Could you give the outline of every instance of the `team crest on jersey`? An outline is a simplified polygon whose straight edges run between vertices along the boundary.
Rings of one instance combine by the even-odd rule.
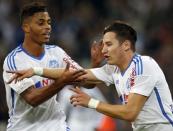
[[[57,60],[50,60],[49,63],[49,67],[52,68],[57,68],[58,66],[59,65]]]

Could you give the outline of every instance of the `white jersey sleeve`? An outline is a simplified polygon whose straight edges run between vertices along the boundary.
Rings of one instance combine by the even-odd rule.
[[[10,70],[7,65],[8,65],[7,61],[6,59],[4,63],[4,67],[3,76],[4,82],[6,85],[7,86],[10,88],[11,88],[16,92],[19,94],[20,94],[24,91],[30,87],[34,85],[34,81],[30,78],[26,78],[18,82],[13,81],[12,83],[8,84],[7,83],[10,79],[11,77],[12,79],[13,75],[12,73],[8,73],[5,71]],[[17,67],[17,64],[16,65]]]
[[[102,81],[108,86],[114,83],[113,80],[112,74],[115,72],[115,68],[117,67],[110,65],[107,64],[99,68],[94,68],[89,70],[96,76],[96,78]]]
[[[142,74],[138,75],[134,78],[134,85],[132,87],[130,92],[133,93],[142,94],[140,95],[148,96],[150,95],[157,83],[157,76],[160,72],[161,71],[157,63],[150,57],[147,57],[143,59],[143,70]]]

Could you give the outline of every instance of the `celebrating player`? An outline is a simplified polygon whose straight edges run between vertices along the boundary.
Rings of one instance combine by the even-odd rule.
[[[78,81],[85,78],[85,83],[90,82],[94,83],[103,82],[108,85],[114,84],[118,93],[120,99],[123,105],[113,105],[106,103],[100,101],[90,97],[90,96],[83,92],[78,88],[72,88],[71,90],[77,93],[71,97],[71,103],[75,106],[82,106],[96,109],[97,111],[112,117],[132,122],[132,126],[134,131],[162,131],[164,130],[169,131],[173,131],[173,104],[170,91],[164,75],[161,69],[154,59],[148,56],[141,56],[135,52],[135,43],[137,39],[137,35],[135,30],[132,27],[125,23],[120,21],[115,21],[114,23],[106,27],[104,31],[103,42],[103,47],[102,52],[107,60],[107,64],[102,67],[98,68],[88,69],[86,74],[77,79]],[[35,74],[39,75],[36,68],[32,69],[29,69],[25,71],[17,71],[15,77],[20,80],[24,75],[24,77],[29,77]],[[43,72],[43,76],[56,78],[56,71],[59,69],[48,69],[38,68]]]
[[[69,71],[69,68],[78,69],[81,67],[71,59],[60,47],[53,45],[45,45],[49,41],[51,29],[51,20],[46,6],[40,3],[32,3],[24,7],[21,13],[21,22],[22,28],[25,34],[23,43],[11,52],[6,58],[4,62],[4,70],[3,75],[4,81],[6,88],[6,92],[7,102],[9,110],[9,119],[7,129],[7,131],[70,131],[65,122],[66,118],[65,115],[56,99],[56,94],[67,84],[72,84],[73,80],[86,73],[82,70],[76,70]],[[65,70],[63,69],[56,73],[62,78],[52,80],[44,77],[36,76],[11,83],[7,83],[12,76],[12,73],[7,73],[6,70],[16,70],[29,68],[34,66],[44,67],[51,68],[66,68]],[[36,73],[41,73],[39,69]]]

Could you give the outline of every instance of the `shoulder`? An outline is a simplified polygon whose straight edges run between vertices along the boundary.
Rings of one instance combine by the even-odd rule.
[[[22,50],[21,46],[19,46],[17,47],[9,53],[6,57],[4,61],[4,66],[3,66],[5,69],[14,70],[16,69],[15,65],[16,57],[18,57],[18,56],[22,51]]]
[[[157,64],[157,63],[152,57],[148,56],[141,56],[141,59],[144,66],[152,66],[152,67],[159,64]]]
[[[119,70],[119,68],[117,66],[113,65],[106,64],[104,65],[99,69],[101,69],[108,73],[109,74],[117,73]]]
[[[141,69],[145,64],[145,66],[155,64],[157,64],[155,60],[151,57],[149,56],[145,56],[137,54],[136,54],[133,59],[132,61],[137,65],[135,66],[141,66]]]
[[[158,64],[152,57],[148,56],[141,56],[141,63],[142,69],[144,73],[152,73],[156,72],[160,70],[160,68]]]

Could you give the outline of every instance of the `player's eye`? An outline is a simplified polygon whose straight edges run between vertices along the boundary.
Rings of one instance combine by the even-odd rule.
[[[44,23],[42,22],[38,22],[38,25],[42,26]]]
[[[111,46],[112,44],[113,43],[109,42],[105,44],[108,46]]]
[[[50,26],[51,24],[51,20],[48,20],[47,22]]]

